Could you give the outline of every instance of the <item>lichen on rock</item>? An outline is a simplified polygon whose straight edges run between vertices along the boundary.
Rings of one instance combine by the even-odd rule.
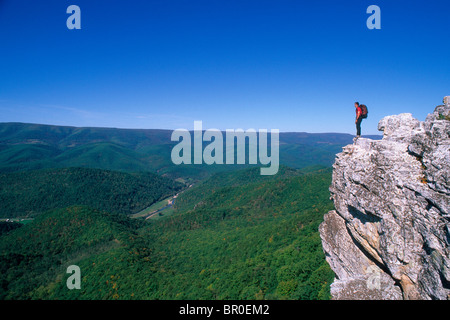
[[[386,117],[380,121],[378,127],[383,133],[383,138],[379,140],[360,138],[352,145],[346,146],[336,157],[330,189],[335,209],[327,214],[319,228],[326,259],[337,276],[331,287],[333,299],[448,299],[450,295],[450,123],[450,97],[444,97],[444,105],[438,106],[423,122],[413,118],[411,114],[403,114]]]

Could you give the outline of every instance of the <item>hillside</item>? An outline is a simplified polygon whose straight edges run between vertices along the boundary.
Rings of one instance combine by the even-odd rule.
[[[2,297],[8,299],[245,299],[329,299],[329,286],[333,276],[322,251],[318,229],[324,215],[332,206],[327,189],[331,179],[330,172],[303,174],[288,174],[285,168],[287,175],[260,180],[258,169],[231,173],[219,179],[229,181],[228,186],[218,188],[211,194],[205,194],[199,187],[201,203],[193,210],[185,208],[168,217],[150,222],[142,222],[81,207],[75,207],[44,213],[31,223],[10,231],[0,236],[0,255],[3,262],[1,275]],[[65,268],[70,264],[78,264],[82,273],[82,289],[69,291],[65,286]]]
[[[180,211],[184,211],[192,209],[197,205],[201,204],[203,200],[218,190],[227,187],[234,187],[241,186],[246,184],[255,183],[273,180],[273,176],[260,175],[260,171],[259,168],[252,168],[244,170],[240,170],[232,173],[224,172],[217,173],[195,185],[195,188],[190,188],[183,192],[177,199],[174,206]],[[287,178],[303,174],[300,170],[296,170],[285,166],[280,166],[279,170],[276,176],[277,179]]]
[[[170,140],[172,130],[140,129],[85,128],[20,123],[0,123],[0,172],[9,172],[49,168],[83,167],[132,172],[143,171],[149,171],[175,178],[181,178],[199,181],[215,173],[226,171],[239,170],[249,166],[236,165],[232,166],[184,165],[175,166],[171,161],[171,151],[175,143]],[[302,168],[314,165],[331,166],[334,160],[335,155],[344,145],[351,143],[353,136],[348,134],[330,133],[317,134],[303,133],[280,133],[280,163],[293,168]]]
[[[323,214],[331,205],[328,196],[327,186],[330,182],[330,173],[326,172],[239,185],[232,187],[224,187],[203,198],[200,204],[193,210],[189,210],[156,223],[152,223],[147,232],[157,235],[155,247],[165,249],[154,252],[157,265],[165,271],[158,280],[159,287],[163,289],[151,298],[213,299],[328,299],[329,283],[333,276],[325,262],[317,229]]]
[[[129,219],[123,215],[116,215],[98,211],[84,207],[72,207],[64,209],[59,209],[40,215],[31,223],[0,236],[0,294],[0,299],[49,299],[53,288],[57,285],[62,285],[62,280],[69,265],[77,264],[92,257],[98,257],[107,252],[114,252],[123,250],[138,227],[137,222]]]
[[[65,169],[49,169],[10,173],[0,173],[0,217],[4,218],[23,217],[30,217],[51,209],[63,208],[75,205],[86,205],[96,209],[117,213],[128,214],[135,213],[149,206],[155,202],[175,193],[181,189],[183,185],[170,179],[158,176],[151,173],[127,173],[85,168],[69,168]]]

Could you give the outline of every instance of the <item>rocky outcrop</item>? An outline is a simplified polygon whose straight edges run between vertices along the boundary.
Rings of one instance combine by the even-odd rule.
[[[413,118],[410,113],[386,117],[379,122],[378,129],[383,131],[383,139],[378,141],[360,138],[352,145],[347,146],[337,155],[333,170],[332,184],[329,190],[336,209],[325,215],[324,221],[319,227],[326,259],[337,276],[331,287],[332,299],[450,299],[450,120],[450,97],[445,97],[444,105],[438,106],[423,122]]]

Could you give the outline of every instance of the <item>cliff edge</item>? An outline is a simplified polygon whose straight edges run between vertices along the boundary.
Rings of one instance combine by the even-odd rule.
[[[444,97],[444,104],[435,108],[434,112],[428,115],[425,121],[419,121],[407,113],[383,118],[378,125],[378,129],[383,132],[383,139],[377,141],[361,138],[352,145],[346,146],[337,156],[333,168],[333,176],[330,191],[336,209],[326,214],[319,229],[326,258],[336,276],[331,288],[332,299],[450,299],[450,97]]]

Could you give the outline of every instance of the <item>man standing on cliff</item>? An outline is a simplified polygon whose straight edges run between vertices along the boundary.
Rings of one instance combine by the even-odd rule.
[[[363,119],[362,109],[361,108],[359,102],[355,102],[356,113],[356,117],[355,121],[357,133],[356,134],[355,140],[359,138],[361,135],[361,123]]]

